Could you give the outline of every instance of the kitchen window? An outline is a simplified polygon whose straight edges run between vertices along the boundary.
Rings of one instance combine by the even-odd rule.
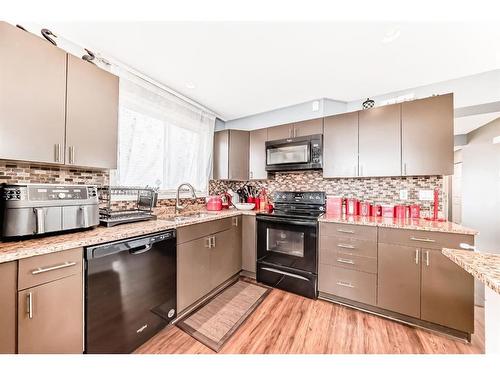
[[[120,77],[120,91],[118,161],[118,169],[112,173],[111,184],[122,186],[151,186],[160,188],[160,196],[168,196],[173,194],[181,183],[188,182],[194,186],[198,196],[206,195],[211,170],[215,117],[161,89],[139,79],[131,80]]]

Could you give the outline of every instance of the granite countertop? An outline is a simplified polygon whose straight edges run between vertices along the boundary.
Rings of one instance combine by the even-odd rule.
[[[255,215],[257,211],[239,211],[233,209],[221,211],[201,211],[195,212],[203,214],[201,217],[197,216],[190,217],[181,221],[176,221],[172,215],[161,216],[156,220],[145,221],[127,224],[118,225],[110,228],[104,227],[98,227],[93,229],[63,234],[33,238],[25,240],[0,242],[0,263],[16,260],[33,256],[46,254],[86,246],[94,245],[148,234],[181,227],[193,224],[242,215]],[[192,212],[186,215],[193,214]]]
[[[452,261],[496,292],[500,294],[500,254],[494,254],[477,252],[466,250],[443,248],[442,253]]]
[[[321,222],[347,224],[376,226],[379,227],[403,229],[442,232],[469,235],[477,235],[479,232],[475,230],[461,226],[452,222],[435,222],[422,219],[401,219],[378,217],[352,216],[343,215],[343,216],[325,214],[318,220]]]

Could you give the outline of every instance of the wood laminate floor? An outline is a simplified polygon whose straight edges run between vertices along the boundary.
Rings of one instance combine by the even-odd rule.
[[[283,354],[417,354],[484,354],[484,309],[476,307],[475,333],[470,344],[422,329],[409,326],[353,309],[321,300],[312,300],[276,289],[274,289],[263,302],[228,341],[219,353],[247,354],[262,354],[266,353]],[[209,354],[214,352],[175,326],[168,326],[139,348],[135,353],[180,354]]]

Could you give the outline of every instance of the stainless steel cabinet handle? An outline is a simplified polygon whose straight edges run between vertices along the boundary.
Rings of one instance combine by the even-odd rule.
[[[238,227],[238,217],[233,217],[233,226]]]
[[[427,252],[426,250],[425,255],[426,266],[429,266],[430,264],[430,255],[428,250]]]
[[[364,172],[364,166],[362,163],[360,166],[360,176],[363,176]]]
[[[415,262],[418,266],[419,262],[419,258],[420,258],[419,254],[419,250],[417,248],[415,251]]]
[[[297,130],[298,129],[294,128],[294,134],[293,132],[294,137],[297,137]]]
[[[347,282],[338,281],[336,284],[340,286],[352,288],[356,287],[352,284]]]
[[[29,319],[32,319],[33,317],[33,299],[32,292],[29,292],[26,297],[27,297],[27,314]]]
[[[421,238],[411,237],[410,240],[424,242],[432,243],[437,242],[433,239],[425,238]]]
[[[216,237],[214,236],[210,237],[212,238],[212,247],[215,248],[216,246]]]
[[[262,270],[264,270],[275,273],[283,275],[302,280],[309,281],[308,279],[302,276],[293,274],[273,268],[266,267],[262,267]]]
[[[337,229],[337,232],[344,233],[353,234],[356,233],[352,230],[349,230]]]
[[[356,263],[353,261],[348,259],[338,258],[337,257],[337,262],[341,263],[350,264],[354,265]]]
[[[37,234],[41,234],[45,233],[45,213],[43,208],[34,208],[34,210],[36,217],[36,232]]]
[[[403,175],[406,175],[407,173],[407,166],[406,161],[403,165]]]
[[[55,162],[61,162],[61,149],[60,144],[55,144],[54,151],[55,154],[54,155]]]
[[[250,179],[254,178],[253,177],[253,173],[251,170],[250,175]]]
[[[211,238],[213,237],[206,237],[205,240],[205,246],[206,248],[210,248],[212,247],[211,244]]]
[[[69,146],[69,164],[74,164],[75,162],[75,147],[73,146]]]
[[[354,168],[354,176],[358,176],[358,173],[357,166],[355,163]]]
[[[32,275],[36,275],[47,272],[64,268],[75,266],[78,263],[74,262],[64,262],[64,263],[57,265],[45,268],[40,267],[36,269],[31,272]]]
[[[356,248],[352,245],[342,244],[338,244],[337,247],[349,249],[354,249]]]

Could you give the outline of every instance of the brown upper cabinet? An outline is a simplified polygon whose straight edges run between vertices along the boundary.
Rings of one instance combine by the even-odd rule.
[[[249,180],[261,180],[267,178],[267,171],[265,170],[266,164],[266,158],[265,143],[267,139],[267,128],[263,128],[265,129],[261,129],[250,131],[249,138]]]
[[[281,125],[268,128],[268,136],[267,141],[276,140],[318,134],[323,134],[323,118],[316,118],[318,119],[307,120],[299,122]]]
[[[247,131],[229,129],[216,132],[214,133],[213,179],[238,180],[247,180],[249,175],[249,132]]]
[[[324,135],[323,142],[324,146],[323,165],[323,177],[358,177],[358,112],[348,113],[326,117],[324,121]]]
[[[453,120],[454,116],[453,93],[402,103],[402,175],[453,175]]]
[[[66,65],[66,53],[43,39],[22,30],[5,22],[0,22],[0,101],[0,158],[6,159],[64,164],[65,116]]]
[[[0,96],[0,158],[6,159],[101,168],[116,168],[117,160],[118,93],[118,78],[94,65],[68,54],[45,40],[4,22],[0,22]]]
[[[359,177],[365,177],[388,176],[401,176],[401,106],[396,104],[364,110],[359,112]]]
[[[119,94],[119,81],[118,77],[85,61],[74,56],[68,54],[67,81],[66,154],[66,163],[82,166],[115,169],[117,165],[118,100]]]

